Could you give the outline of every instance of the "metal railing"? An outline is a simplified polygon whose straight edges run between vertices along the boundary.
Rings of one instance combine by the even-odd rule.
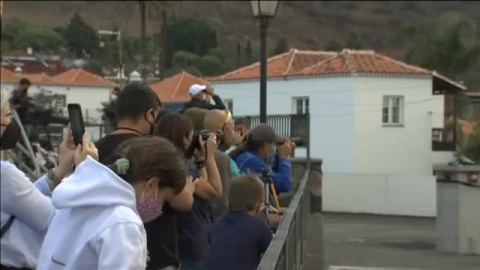
[[[307,226],[310,210],[310,193],[307,189],[310,172],[308,168],[303,176],[301,183],[297,191],[288,208],[284,210],[283,216],[275,235],[272,240],[257,269],[260,270],[293,270],[302,269],[304,264],[305,254],[306,226]]]
[[[455,133],[453,130],[437,129],[432,129],[432,150],[435,151],[455,151],[456,149],[455,137]]]
[[[276,132],[281,136],[290,137],[299,137],[305,140],[307,139],[309,119],[309,114],[278,114],[276,115],[267,115],[267,124],[268,124],[275,128]],[[251,129],[260,124],[260,117],[257,115],[253,116],[234,116],[235,120],[240,119],[250,122]]]

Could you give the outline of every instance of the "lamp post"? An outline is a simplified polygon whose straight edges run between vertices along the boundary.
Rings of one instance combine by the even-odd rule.
[[[115,35],[117,36],[117,40],[119,44],[118,47],[119,53],[118,51],[119,57],[119,69],[120,77],[121,81],[123,78],[123,74],[122,55],[121,34],[121,31],[116,31],[102,30],[98,30],[98,34],[101,35]],[[100,47],[102,47],[103,48],[105,44],[102,42],[101,41]]]
[[[267,65],[266,36],[266,32],[269,20],[275,16],[278,7],[279,1],[250,1],[252,8],[254,17],[259,19],[260,23],[260,123],[266,123],[267,109]]]

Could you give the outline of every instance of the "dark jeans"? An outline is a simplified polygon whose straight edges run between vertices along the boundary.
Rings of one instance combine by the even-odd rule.
[[[181,260],[180,265],[180,270],[203,270],[204,266],[204,261],[203,259],[201,260],[192,262],[192,261]]]

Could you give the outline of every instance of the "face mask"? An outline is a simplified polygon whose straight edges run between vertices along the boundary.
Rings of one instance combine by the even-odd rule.
[[[267,154],[267,159],[266,157],[267,163],[268,164],[273,164],[275,160],[276,154],[276,147],[274,147],[273,151],[271,153]]]
[[[17,122],[13,119],[12,119],[9,125],[6,125],[2,124],[0,125],[6,127],[4,131],[2,132],[1,137],[1,149],[3,150],[7,150],[11,149],[15,147],[21,135],[21,130]]]
[[[158,202],[157,197],[158,193],[158,189],[157,189],[155,198],[144,198],[144,194],[143,192],[142,196],[137,205],[137,209],[141,218],[144,223],[147,223],[159,217],[162,213],[163,204]]]

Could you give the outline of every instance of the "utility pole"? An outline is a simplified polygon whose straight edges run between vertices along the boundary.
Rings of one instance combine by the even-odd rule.
[[[165,9],[162,9],[162,21],[160,37],[160,43],[161,51],[159,67],[159,73],[160,81],[164,79],[165,76],[166,62],[168,48],[167,47],[167,13]]]
[[[146,76],[146,39],[145,41],[146,35],[146,5],[145,1],[139,1],[140,16],[141,22],[141,62],[140,67],[141,65],[140,71],[141,69],[141,75],[145,82]]]

